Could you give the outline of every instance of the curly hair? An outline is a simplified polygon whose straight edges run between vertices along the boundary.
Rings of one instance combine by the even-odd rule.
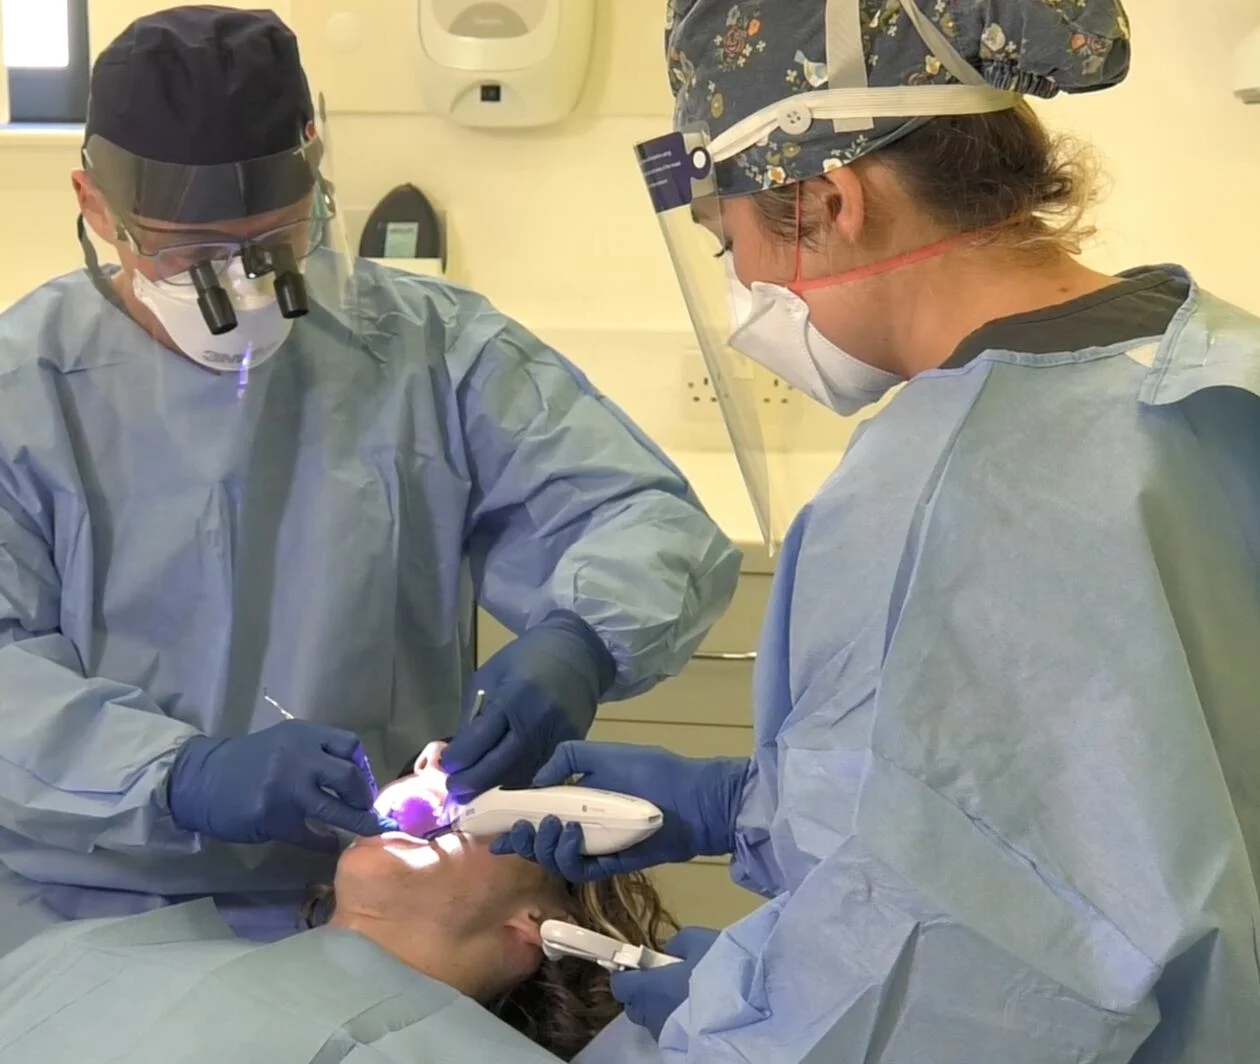
[[[1102,192],[1101,168],[1090,146],[1067,135],[1051,135],[1026,101],[1011,110],[982,115],[948,116],[933,119],[905,137],[851,164],[859,173],[874,163],[890,167],[914,200],[951,232],[990,234],[989,241],[1036,256],[1055,248],[1075,255],[1094,233],[1086,218]],[[797,212],[801,204],[795,184],[756,193],[752,198],[766,233],[781,241],[793,241],[799,232],[802,243],[815,248],[839,204],[824,178],[814,178],[801,187],[809,193],[798,225]]]
[[[621,1006],[611,994],[609,972],[591,963],[573,958],[545,959],[532,976],[489,1006],[499,1018],[563,1061],[569,1061],[621,1013]],[[643,873],[631,873],[591,883],[564,885],[569,917],[579,925],[634,944],[659,950],[679,926],[665,908],[653,882]],[[315,927],[327,922],[336,907],[332,886],[320,886],[311,892],[301,912],[306,927]]]
[[[623,1009],[611,993],[608,971],[574,957],[556,960],[545,959],[535,974],[500,1000],[495,1011],[506,1022],[562,1060],[570,1060],[619,1014]],[[569,887],[570,916],[582,926],[636,945],[659,949],[679,925],[664,907],[653,882],[641,872]]]

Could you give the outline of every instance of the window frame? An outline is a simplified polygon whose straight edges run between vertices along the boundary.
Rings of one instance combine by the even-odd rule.
[[[88,0],[67,0],[68,7],[69,61],[67,67],[54,69],[34,68],[12,68],[5,71],[8,80],[9,120],[10,125],[61,124],[82,125],[86,119],[90,71],[90,55],[88,29]]]

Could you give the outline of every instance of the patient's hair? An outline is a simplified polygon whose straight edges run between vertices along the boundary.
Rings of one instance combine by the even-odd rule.
[[[568,957],[555,960],[545,959],[537,972],[498,1003],[497,1015],[562,1060],[570,1060],[621,1013],[622,1007],[611,994],[608,972],[590,962]],[[578,925],[633,944],[659,950],[679,925],[665,909],[653,882],[640,872],[586,884],[569,886],[570,915]]]
[[[544,959],[540,967],[531,977],[489,1007],[504,1021],[559,1058],[568,1062],[621,1013],[621,1006],[611,994],[609,972],[591,963],[574,958]],[[631,873],[588,884],[565,884],[569,916],[579,925],[633,944],[659,949],[679,925],[664,907],[653,882],[643,873]],[[307,927],[319,926],[330,918],[336,903],[331,886],[317,888],[302,909]]]

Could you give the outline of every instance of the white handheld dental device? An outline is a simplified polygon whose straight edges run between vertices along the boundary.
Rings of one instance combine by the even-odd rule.
[[[553,960],[568,956],[590,961],[610,971],[658,968],[678,963],[682,959],[641,946],[634,946],[611,937],[564,921],[546,920],[541,924],[542,947],[545,956]]]
[[[646,800],[622,794],[579,786],[560,785],[551,787],[514,790],[493,788],[462,805],[456,804],[451,807],[448,823],[441,828],[483,838],[493,838],[510,831],[517,822],[528,821],[536,830],[546,816],[555,816],[564,824],[578,822],[583,830],[583,855],[594,856],[619,852],[651,836],[663,825],[661,810]]]

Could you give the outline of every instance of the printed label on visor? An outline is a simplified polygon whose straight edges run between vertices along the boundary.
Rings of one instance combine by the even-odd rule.
[[[675,132],[636,145],[636,154],[656,213],[661,214],[688,205],[700,196],[710,194],[713,166],[712,157],[706,147],[697,144],[689,147],[683,133]]]

